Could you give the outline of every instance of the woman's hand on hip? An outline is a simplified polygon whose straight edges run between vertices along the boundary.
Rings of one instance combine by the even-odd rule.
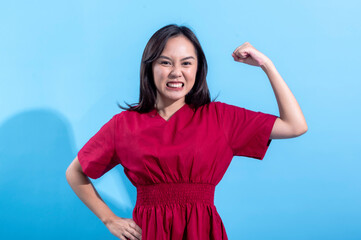
[[[249,42],[245,42],[245,43],[235,49],[232,55],[235,61],[244,63],[255,66],[261,66],[265,64],[270,61],[271,61],[269,58],[252,46]]]
[[[122,240],[141,240],[142,238],[142,231],[140,227],[135,223],[133,219],[129,218],[114,217],[112,220],[106,223],[105,224],[111,233],[117,237]]]

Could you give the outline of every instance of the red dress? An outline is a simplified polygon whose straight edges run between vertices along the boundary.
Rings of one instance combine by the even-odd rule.
[[[151,240],[212,239],[216,240],[227,239],[225,228],[214,204],[214,195],[215,187],[221,180],[234,156],[245,156],[262,160],[271,141],[269,137],[277,116],[260,112],[253,111],[220,102],[212,102],[201,107],[195,113],[189,105],[185,104],[167,121],[162,118],[155,109],[148,113],[141,114],[133,111],[124,111],[113,116],[81,149],[78,153],[78,158],[84,172],[89,177],[95,179],[100,177],[119,163],[124,167],[124,172],[137,189],[137,200],[133,212],[133,219],[142,229],[142,240]]]

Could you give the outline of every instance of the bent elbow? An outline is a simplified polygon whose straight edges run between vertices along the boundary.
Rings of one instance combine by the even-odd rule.
[[[65,172],[65,176],[68,181],[71,176],[71,171],[70,167],[68,167]]]
[[[307,124],[303,126],[296,129],[298,130],[295,131],[295,135],[297,136],[300,136],[304,134],[308,131],[308,127]]]

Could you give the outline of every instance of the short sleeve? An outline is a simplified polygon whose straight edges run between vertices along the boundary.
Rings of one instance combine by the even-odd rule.
[[[218,102],[218,107],[221,114],[221,121],[226,138],[234,156],[242,156],[249,157],[261,160],[263,159],[268,148],[272,140],[270,136],[274,123],[278,116],[274,115],[250,110],[240,107],[224,103]]]
[[[95,179],[100,177],[110,170],[118,164],[116,157],[115,149],[115,145],[114,138],[115,140],[116,118],[115,114],[108,122],[104,124],[96,134],[87,142],[85,144],[78,153],[78,157],[79,161],[84,173],[89,177]]]

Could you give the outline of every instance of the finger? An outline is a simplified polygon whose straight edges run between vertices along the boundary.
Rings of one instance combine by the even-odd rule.
[[[140,233],[142,233],[142,229],[137,225],[136,224],[135,229],[136,231]]]
[[[123,235],[124,236],[126,240],[138,240],[128,232],[124,232]]]
[[[239,53],[239,57],[242,58],[247,58],[249,56],[248,52],[243,51]]]
[[[137,231],[134,229],[126,229],[127,233],[129,233],[131,237],[134,237],[129,239],[141,239],[142,235]]]
[[[118,238],[122,240],[127,240],[125,236],[122,235]]]
[[[234,54],[239,58],[247,58],[249,55],[248,51],[247,53],[245,49],[241,49],[239,50]]]
[[[235,53],[242,48],[246,48],[244,47],[252,45],[248,42],[246,42],[244,43],[235,49],[233,53]]]
[[[232,55],[234,59],[234,61],[240,62],[244,62],[245,59],[241,58],[236,55]]]
[[[142,231],[142,230],[133,220],[130,224],[130,226],[136,230],[137,231],[141,233]]]
[[[233,54],[235,54],[242,46],[242,45],[238,47],[234,50]]]
[[[232,56],[234,59],[238,59],[240,57],[234,53],[233,52]]]
[[[245,60],[243,59],[237,59],[239,60],[235,59],[236,63],[237,62],[245,63]]]
[[[232,57],[234,58],[238,58],[237,57],[235,53],[232,53]]]

